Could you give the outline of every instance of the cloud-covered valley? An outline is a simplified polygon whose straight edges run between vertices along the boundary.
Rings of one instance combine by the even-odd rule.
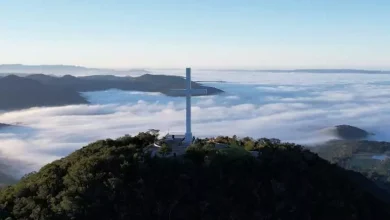
[[[390,139],[389,124],[390,114],[390,76],[383,74],[321,74],[299,73],[266,73],[223,71],[194,71],[194,80],[227,81],[226,83],[211,83],[209,84],[226,91],[224,95],[193,98],[193,131],[195,136],[233,135],[258,137],[273,137],[288,141],[300,143],[310,143],[327,140],[332,137],[323,136],[315,132],[325,127],[341,124],[348,124],[360,127],[376,134],[375,139],[386,140]],[[17,124],[18,126],[0,129],[0,149],[2,162],[11,165],[13,174],[19,176],[24,173],[39,169],[42,165],[65,156],[88,143],[99,139],[114,138],[128,134],[133,134],[153,128],[160,129],[162,133],[184,131],[185,108],[185,99],[168,97],[155,93],[145,93],[108,90],[109,91],[91,92],[82,94],[93,104],[43,108],[36,108],[0,113],[0,123]],[[173,71],[168,74],[183,74]],[[167,73],[156,71],[156,73]]]

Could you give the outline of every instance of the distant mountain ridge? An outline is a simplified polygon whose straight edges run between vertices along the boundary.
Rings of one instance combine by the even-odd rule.
[[[264,72],[285,73],[319,73],[323,74],[342,73],[348,73],[369,74],[390,74],[390,70],[375,70],[355,69],[290,69],[286,70],[274,69],[251,69],[253,70],[245,69],[219,69],[215,70],[209,69],[205,69],[203,70],[216,71],[227,71],[248,72]]]
[[[12,125],[1,123],[0,124],[0,129],[11,126]]]
[[[66,75],[59,77],[42,74],[33,74],[23,77],[14,75],[10,75],[0,78],[0,110],[13,110],[33,107],[48,106],[58,106],[74,104],[88,104],[88,101],[80,95],[80,92],[97,91],[112,89],[118,89],[128,91],[153,92],[159,92],[171,96],[175,96],[169,92],[172,89],[184,89],[185,85],[185,78],[177,76],[155,75],[147,74],[137,77],[121,77],[110,75],[95,75],[79,77],[71,75]],[[223,92],[222,90],[212,87],[204,86],[193,81],[192,88],[207,89],[209,95],[215,95]]]
[[[0,74],[33,74],[31,73],[43,74],[66,75],[66,74],[79,75],[104,75],[108,74],[113,75],[140,75],[150,73],[148,70],[142,69],[133,69],[121,70],[105,68],[90,68],[81,66],[67,65],[34,65],[12,64],[0,64]],[[287,73],[291,72],[302,73],[329,73],[327,74],[336,73],[351,73],[374,74],[390,74],[390,70],[377,70],[355,69],[342,69],[338,68],[330,69],[310,69],[305,68],[301,69],[235,69],[200,69],[198,70],[221,71],[227,71],[250,72],[272,72]],[[177,69],[166,69],[166,71],[175,70]]]
[[[43,84],[38,81],[31,79],[12,75],[0,78],[0,110],[14,110],[33,107],[46,106],[56,106],[74,104],[87,104],[88,102],[76,91],[50,85]]]
[[[150,72],[142,69],[135,69],[121,70],[101,68],[89,68],[81,66],[67,65],[34,65],[12,64],[0,64],[0,72],[2,75],[7,74],[22,74],[22,75],[35,73],[38,74],[45,74],[64,75],[68,74],[77,75],[90,75],[94,74],[99,75],[103,74],[122,75],[139,75],[148,73]]]

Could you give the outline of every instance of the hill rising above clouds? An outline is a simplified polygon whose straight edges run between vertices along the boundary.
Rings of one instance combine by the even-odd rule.
[[[0,78],[0,110],[11,110],[43,106],[57,106],[75,104],[86,104],[89,102],[79,94],[81,92],[107,90],[110,89],[117,89],[129,91],[154,92],[159,92],[168,95],[173,95],[169,93],[169,89],[183,89],[185,86],[185,78],[176,76],[156,75],[147,74],[137,77],[121,77],[110,75],[96,75],[77,77],[70,75],[59,77],[41,74],[23,76],[10,75]],[[193,82],[192,88],[208,89],[208,95],[213,95],[224,92],[216,88],[206,86]]]
[[[11,126],[12,125],[1,123],[0,124],[0,129]]]
[[[146,219],[325,219],[390,219],[389,195],[360,174],[351,171],[347,171],[320,158],[315,154],[297,145],[282,143],[276,140],[261,139],[252,144],[249,138],[241,139],[223,137],[218,140],[229,142],[230,148],[217,150],[214,144],[208,140],[196,140],[195,144],[188,149],[184,155],[175,157],[151,157],[147,149],[156,140],[156,136],[149,133],[141,133],[134,137],[128,136],[113,140],[103,140],[90,144],[62,159],[53,162],[45,166],[38,172],[27,175],[18,183],[0,191],[0,218],[26,219]],[[247,153],[235,153],[247,149],[259,151],[258,159]]]
[[[337,125],[337,126],[326,128],[321,130],[320,133],[334,137],[335,139],[348,140],[360,140],[369,138],[373,134],[366,131],[357,127],[352,126],[348,125]]]

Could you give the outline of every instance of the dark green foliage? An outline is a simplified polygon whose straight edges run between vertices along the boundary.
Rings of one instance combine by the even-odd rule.
[[[214,144],[206,140],[196,140],[183,157],[152,157],[144,150],[156,139],[151,133],[142,133],[134,137],[129,136],[115,140],[109,139],[95,142],[73,153],[67,157],[47,165],[38,172],[28,175],[18,183],[0,191],[0,219],[88,219],[238,219],[380,219],[390,219],[389,205],[376,198],[350,179],[345,170],[322,159],[310,152],[292,144],[283,144],[275,140],[263,139],[258,148],[259,158],[246,155],[241,146],[241,140],[231,138],[238,143],[235,150],[216,150]],[[231,152],[244,152],[241,156],[232,155]]]
[[[215,142],[232,146],[237,146],[242,147],[249,151],[253,150],[257,150],[267,146],[276,145],[281,144],[280,140],[272,138],[270,139],[266,138],[262,138],[255,140],[253,138],[247,137],[241,138],[241,139],[236,136],[231,137],[225,136],[219,136],[214,139]]]
[[[321,157],[346,169],[354,170],[363,174],[367,177],[375,182],[380,188],[384,189],[390,193],[390,159],[382,161],[371,159],[366,160],[370,162],[368,165],[356,166],[354,165],[353,160],[359,159],[359,157],[369,157],[373,155],[379,155],[388,154],[390,151],[390,142],[367,141],[365,140],[357,141],[333,140],[310,149],[318,153]]]
[[[172,151],[172,147],[171,147],[166,144],[164,142],[159,150],[159,154],[163,156],[165,156],[169,155]]]
[[[349,141],[351,140],[333,140],[320,145],[312,149],[324,158],[332,162],[336,163],[341,160],[352,157],[354,154],[363,153],[370,153],[383,154],[390,150],[390,142],[383,142],[373,141],[361,140],[359,141],[355,140]]]

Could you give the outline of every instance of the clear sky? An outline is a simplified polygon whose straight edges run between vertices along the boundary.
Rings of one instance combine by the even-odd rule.
[[[0,63],[45,64],[65,64],[95,67],[126,68],[163,68],[192,66],[198,68],[348,68],[390,69],[390,0],[259,0],[255,1],[243,0],[137,0],[1,0],[0,5]]]

